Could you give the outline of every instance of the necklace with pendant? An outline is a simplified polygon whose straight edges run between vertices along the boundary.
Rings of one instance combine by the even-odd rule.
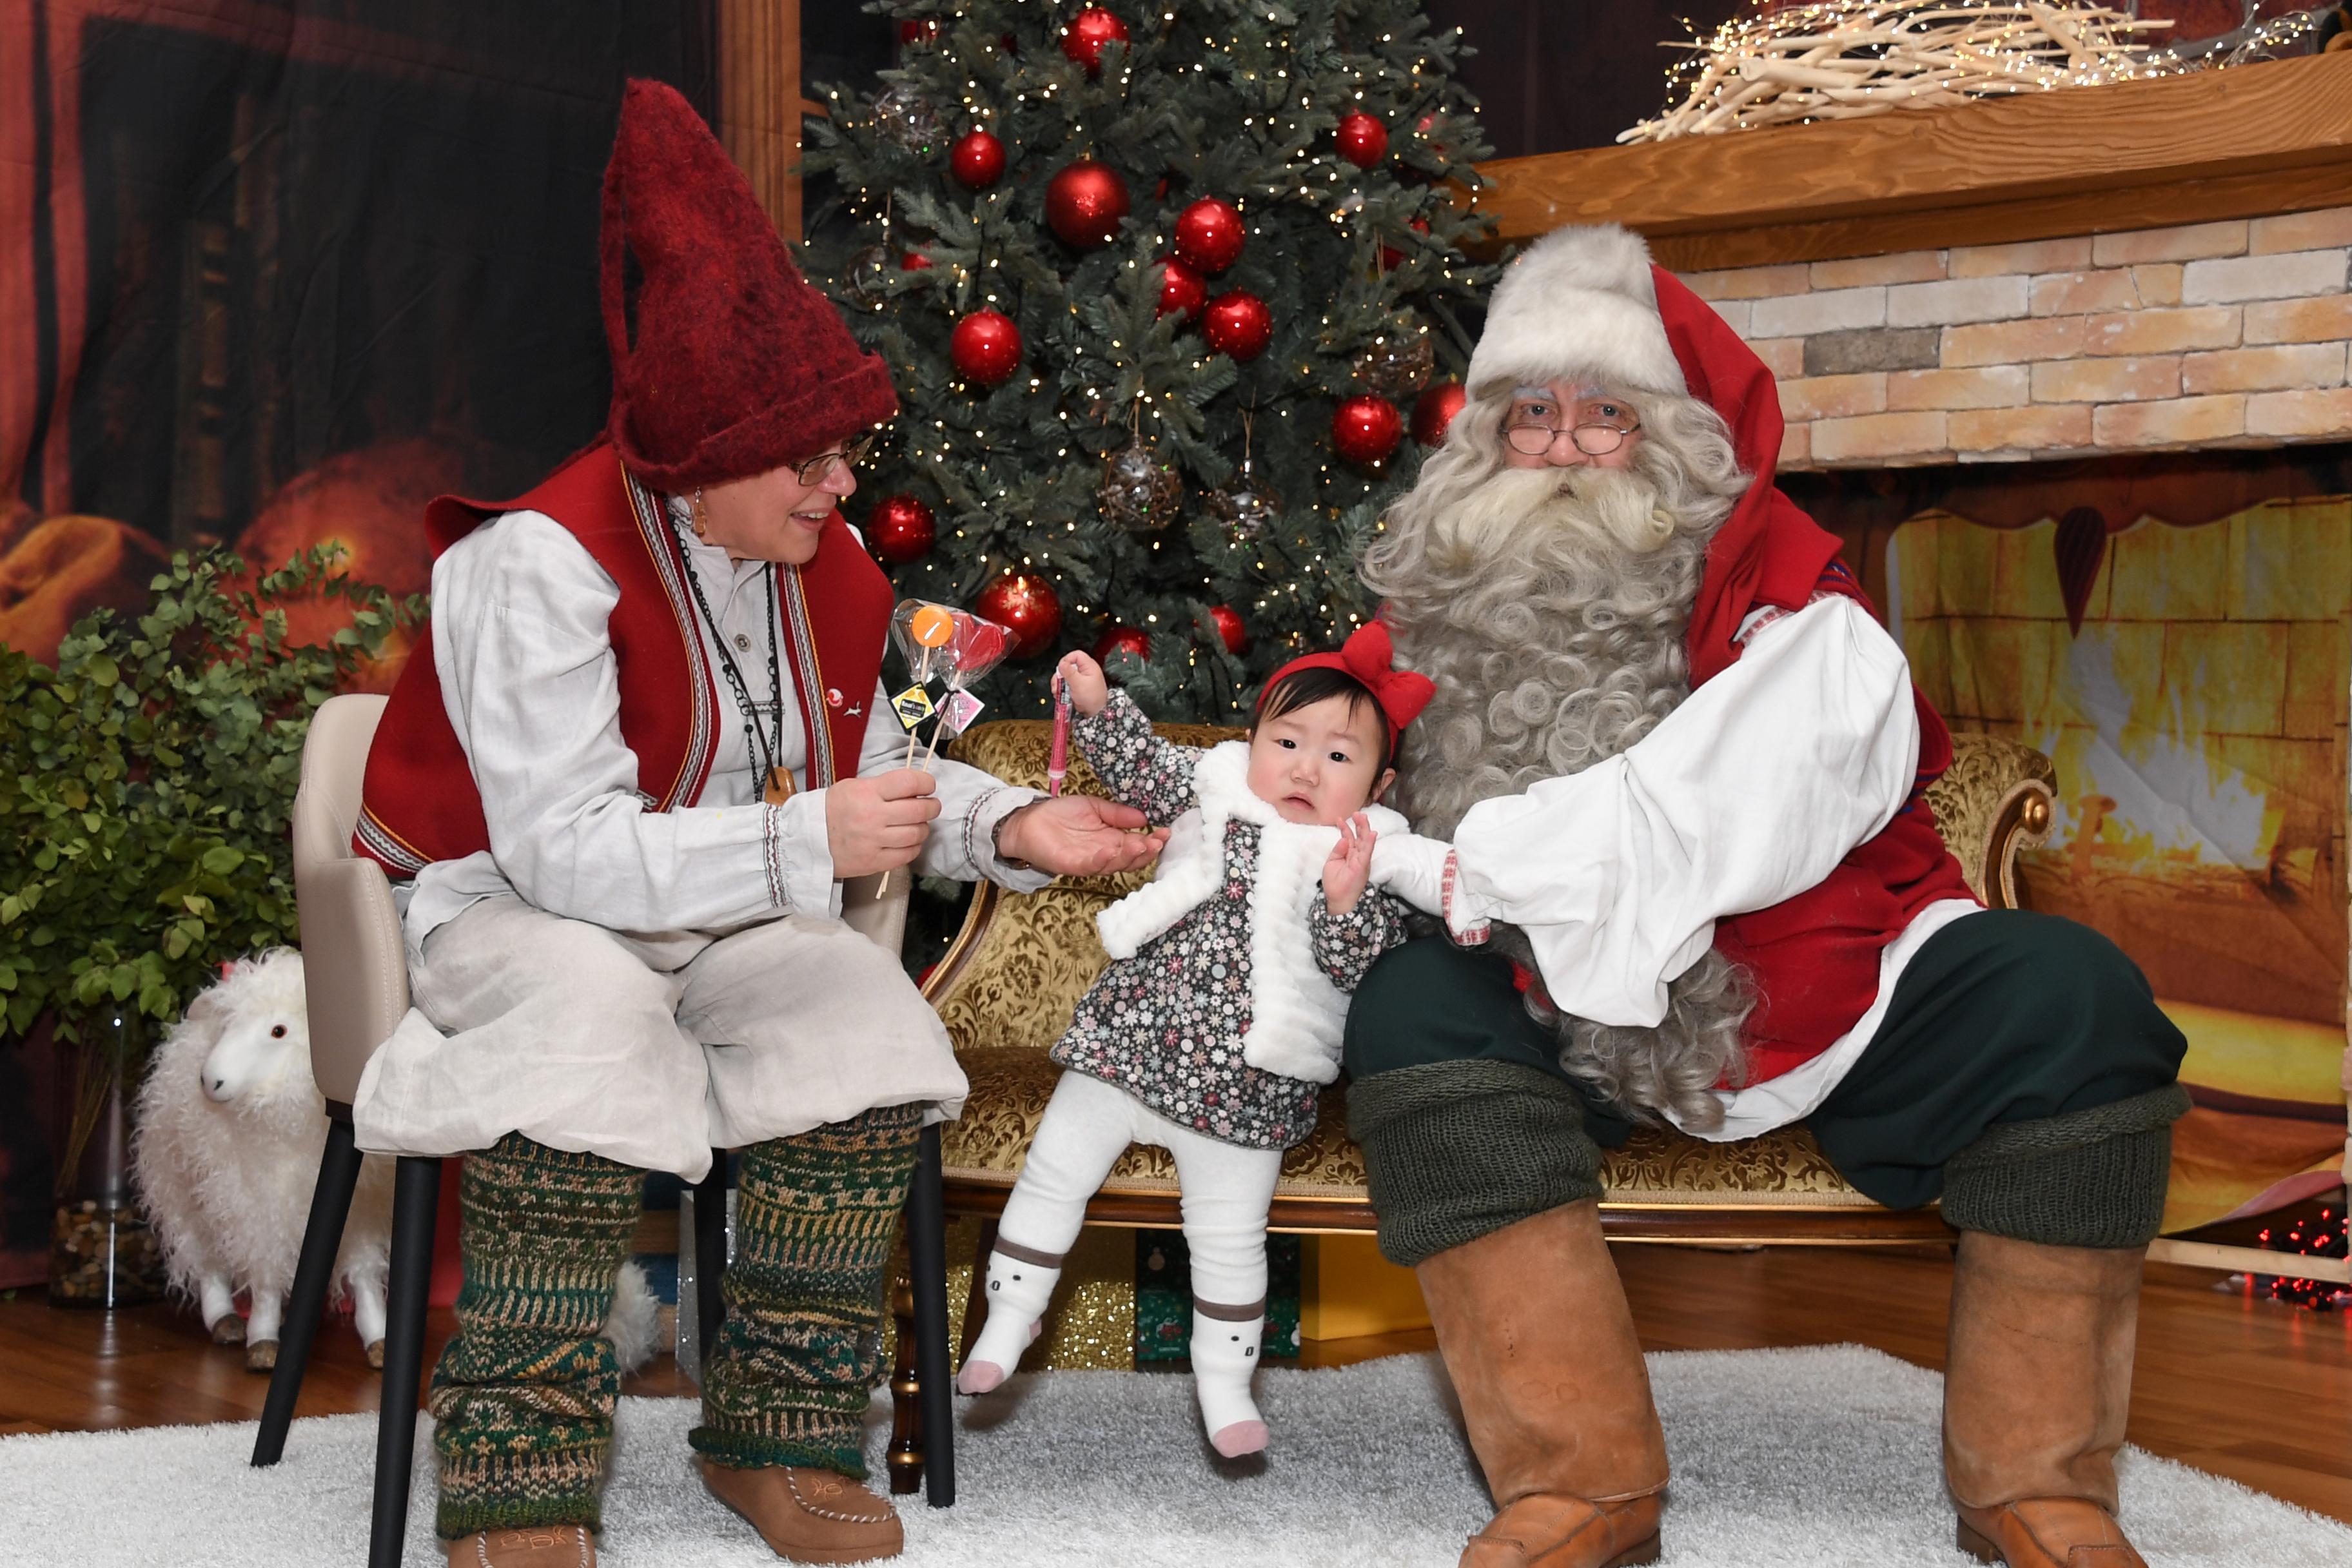
[[[791,773],[781,765],[784,726],[784,711],[777,627],[780,614],[775,578],[776,567],[771,563],[765,572],[769,599],[767,660],[775,710],[775,731],[772,742],[760,727],[757,705],[753,702],[742,672],[728,648],[728,641],[706,599],[698,578],[689,563],[686,574],[697,611],[709,627],[725,675],[743,717],[751,760],[763,773],[762,803],[780,806],[794,794]]]

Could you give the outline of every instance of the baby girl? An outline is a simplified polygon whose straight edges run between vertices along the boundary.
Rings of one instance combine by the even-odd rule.
[[[1125,693],[1111,693],[1095,659],[1073,653],[1060,666],[1080,751],[1116,797],[1173,826],[1154,882],[1101,912],[1097,923],[1112,963],[1086,995],[1052,1058],[1065,1068],[1003,1215],[987,1268],[987,1315],[957,1382],[967,1394],[997,1388],[1034,1338],[1087,1202],[1130,1142],[1167,1148],[1178,1170],[1194,1298],[1191,1357],[1200,1408],[1213,1447],[1229,1458],[1264,1449],[1268,1431],[1251,1396],[1266,1300],[1265,1228],[1284,1151],[1313,1131],[1319,1087],[1337,1077],[1348,994],[1383,951],[1405,940],[1405,907],[1371,882],[1375,840],[1407,831],[1402,816],[1375,804],[1395,777],[1391,763],[1401,733],[1434,692],[1426,677],[1393,669],[1387,629],[1376,624],[1351,636],[1342,652],[1303,657],[1280,668],[1264,689],[1247,739],[1196,750],[1161,741]]]

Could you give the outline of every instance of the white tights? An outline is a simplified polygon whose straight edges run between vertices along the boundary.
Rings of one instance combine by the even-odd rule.
[[[1283,1152],[1236,1146],[1187,1128],[1154,1112],[1123,1090],[1085,1073],[1066,1070],[1057,1084],[1001,1219],[999,1249],[989,1261],[987,1321],[971,1349],[960,1386],[969,1393],[986,1392],[1009,1373],[1034,1335],[1059,1273],[1058,1262],[1077,1238],[1086,1205],[1130,1142],[1169,1149],[1180,1176],[1182,1228],[1190,1251],[1195,1303],[1192,1350],[1196,1391],[1208,1431],[1221,1453],[1246,1453],[1265,1446],[1265,1429],[1248,1393],[1262,1330],[1266,1285],[1265,1229]]]

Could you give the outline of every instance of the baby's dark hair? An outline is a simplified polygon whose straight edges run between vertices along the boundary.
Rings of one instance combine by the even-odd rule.
[[[1374,775],[1385,772],[1392,761],[1389,724],[1370,689],[1345,671],[1326,667],[1312,667],[1280,676],[1266,688],[1251,720],[1248,731],[1254,737],[1264,721],[1335,697],[1347,697],[1349,701],[1351,716],[1362,707],[1370,706],[1378,719],[1379,751]]]

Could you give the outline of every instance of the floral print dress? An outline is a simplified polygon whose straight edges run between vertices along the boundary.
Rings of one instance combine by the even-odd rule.
[[[1114,961],[1079,1003],[1072,1026],[1050,1053],[1055,1063],[1114,1084],[1161,1116],[1221,1141],[1250,1148],[1287,1148],[1307,1137],[1316,1123],[1318,1085],[1247,1065],[1242,1042],[1251,1024],[1250,893],[1257,870],[1260,828],[1236,820],[1226,827],[1223,881],[1212,897],[1127,959]],[[1126,693],[1116,691],[1100,713],[1075,720],[1072,738],[1116,799],[1143,811],[1155,826],[1169,823],[1197,804],[1193,779],[1199,752],[1160,739]],[[1347,915],[1330,912],[1318,888],[1308,919],[1314,961],[1341,992],[1352,992],[1375,959],[1406,939],[1405,905],[1370,886]]]

